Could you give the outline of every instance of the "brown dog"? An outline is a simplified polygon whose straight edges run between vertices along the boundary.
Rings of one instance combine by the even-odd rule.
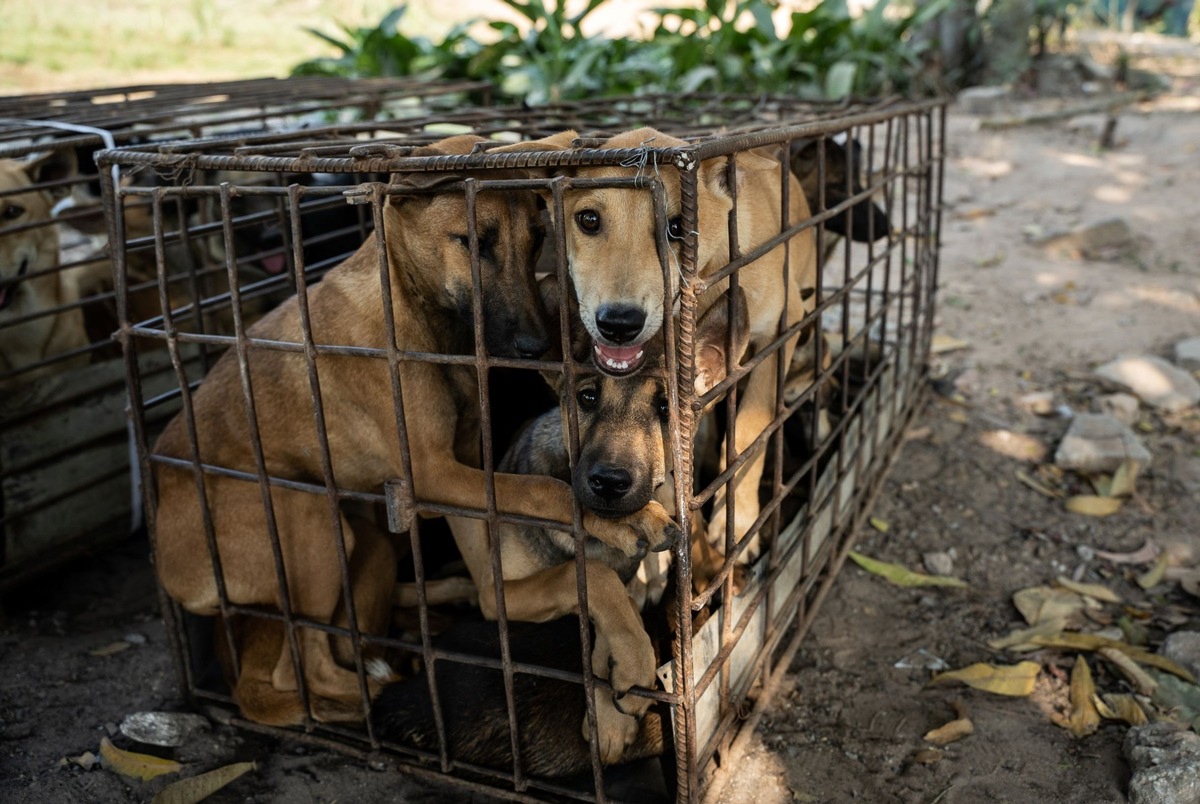
[[[665,289],[655,240],[653,199],[650,192],[609,189],[572,190],[563,197],[568,261],[584,324],[593,339],[596,363],[602,370],[619,375],[636,371],[644,358],[644,344],[660,329],[670,313],[664,302],[676,295],[678,272],[671,272],[671,287]],[[787,281],[784,285],[784,249],[782,245],[739,270],[739,282],[747,297],[751,348],[757,353],[777,337],[786,299],[787,316],[782,326],[792,326],[815,308],[815,290],[818,277],[813,231],[809,228],[789,240]],[[760,152],[741,152],[736,156],[737,238],[743,255],[781,232],[780,163]],[[703,279],[725,266],[730,260],[728,216],[733,206],[725,156],[698,164],[698,273]],[[750,375],[737,410],[735,448],[739,454],[748,449],[775,416],[776,359],[791,367],[797,339],[793,336],[778,353],[763,361]],[[679,171],[672,165],[573,167],[562,172],[586,178],[626,177],[654,172],[664,183],[667,196],[668,236],[676,266],[683,237]],[[759,515],[758,487],[766,455],[761,449],[736,473],[734,538],[741,540]],[[686,142],[645,127],[614,136],[601,145],[602,149],[668,148],[686,146]],[[566,131],[542,140],[505,146],[494,151],[564,150],[573,147],[576,132]],[[794,225],[811,216],[797,179],[789,172],[789,207],[785,224]],[[697,316],[703,315],[729,285],[723,280],[707,290],[698,301]],[[725,547],[725,516],[715,516],[709,528],[709,541],[723,551]],[[810,384],[815,374],[813,338],[804,340]],[[741,555],[752,561],[760,551],[757,533]],[[722,506],[723,488],[715,504]]]
[[[476,242],[468,241],[466,198],[459,192],[429,194],[435,174],[395,176],[394,185],[420,192],[390,196],[382,218],[395,322],[394,340],[401,350],[464,355],[473,352],[471,250],[476,247],[481,266],[486,347],[491,354],[537,357],[549,346],[532,270],[540,241],[535,195],[481,190],[476,202]],[[474,368],[405,361],[399,367],[409,445],[412,489],[418,502],[486,509],[485,473],[479,468],[478,390]],[[383,360],[322,354],[315,356],[333,473],[340,488],[377,492],[387,479],[405,477],[388,364]],[[320,623],[333,623],[343,596],[333,524],[340,526],[351,563],[360,550],[387,552],[367,530],[358,531],[321,495],[271,485],[269,497],[278,530],[292,611]],[[250,349],[246,376],[256,399],[258,431],[267,472],[274,477],[322,483],[324,474],[304,354]],[[227,593],[234,604],[282,606],[260,484],[208,473],[203,480]],[[165,590],[191,612],[210,615],[219,612],[218,590],[193,469],[157,465],[157,571]],[[374,238],[307,293],[314,338],[323,343],[385,348],[391,338],[384,325],[378,249]],[[256,463],[237,356],[232,349],[213,368],[192,399],[201,462],[255,473]],[[500,512],[572,522],[573,500],[570,485],[548,477],[495,474],[495,499]],[[618,521],[587,514],[583,524],[590,534],[630,556],[671,543],[678,531],[662,507],[654,503]],[[298,637],[307,687],[313,697],[350,704],[359,699],[358,675],[336,663],[326,632],[301,627]],[[248,335],[279,341],[302,342],[298,302],[294,297],[250,328]],[[169,424],[153,450],[159,455],[192,460],[187,421],[180,415]],[[284,692],[298,689],[295,668],[286,641],[270,668],[271,687]],[[480,138],[462,135],[416,151],[418,157],[469,153]],[[473,575],[489,562],[487,542],[454,534]],[[380,575],[366,585],[391,589],[396,562],[380,559],[362,570]],[[379,634],[386,626],[386,612],[359,612],[359,629]]]
[[[0,342],[0,374],[16,371],[84,346],[88,343],[80,308],[57,310],[78,301],[79,293],[74,272],[53,270],[60,264],[58,227],[50,224],[54,203],[70,191],[66,187],[62,190],[27,189],[35,185],[68,178],[76,173],[76,162],[73,150],[63,150],[46,154],[27,161],[0,160]],[[86,355],[23,372],[14,379],[20,383],[88,360]]]
[[[668,509],[675,507],[667,429],[669,410],[661,356],[663,339],[657,338],[646,347],[654,353],[652,369],[632,378],[616,378],[593,370],[577,377],[572,401],[562,372],[546,372],[544,376],[560,397],[560,409],[546,412],[527,426],[497,467],[499,471],[549,476],[572,483],[577,498],[587,509],[609,517],[622,517],[637,512],[654,499]],[[596,631],[591,667],[597,677],[610,680],[619,694],[633,684],[651,688],[655,682],[655,656],[639,612],[648,599],[657,604],[666,585],[667,552],[638,559],[590,537],[585,547],[589,615]],[[505,524],[499,530],[506,610],[509,621],[545,622],[578,612],[574,536],[566,531]],[[650,703],[649,699],[618,696],[619,705],[607,696],[596,698],[600,755],[606,765],[620,761],[639,733],[639,719]],[[721,299],[697,321],[698,366],[709,388],[725,377],[729,306]],[[722,563],[700,538],[692,549],[696,578],[712,578]],[[747,346],[748,339],[746,298],[739,292],[733,339],[735,365]],[[476,579],[481,610],[489,620],[497,617],[490,564],[484,576]],[[453,578],[427,583],[429,598],[446,602],[462,584]],[[568,452],[569,406],[576,410],[580,454],[573,463]],[[397,604],[415,606],[415,585],[403,584],[397,589]],[[543,281],[543,293],[556,297],[556,283]],[[585,337],[580,361],[588,363],[591,349]],[[588,740],[590,732],[586,717],[582,725],[583,738]]]

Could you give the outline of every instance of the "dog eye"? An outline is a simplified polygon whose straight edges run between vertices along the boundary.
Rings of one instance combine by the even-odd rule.
[[[591,387],[580,389],[577,394],[577,400],[581,409],[586,411],[591,410],[595,407],[598,401],[598,394],[596,389]]]
[[[601,227],[600,216],[596,211],[588,209],[576,213],[575,218],[577,224],[584,233],[590,235],[594,235],[598,233]]]
[[[464,248],[469,250],[470,244],[470,240],[469,235],[463,234],[455,234],[450,236],[452,240],[460,245]]]
[[[668,399],[663,398],[658,401],[657,406],[658,414],[661,419],[665,421],[669,418],[669,413],[670,409]]]
[[[683,224],[681,216],[677,216],[669,220],[668,225],[668,237],[675,240],[682,240],[684,236]]]
[[[6,220],[13,220],[21,216],[26,210],[22,207],[15,204],[11,204],[4,208],[3,217]]]

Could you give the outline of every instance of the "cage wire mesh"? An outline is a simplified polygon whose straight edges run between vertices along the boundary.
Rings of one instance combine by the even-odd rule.
[[[27,580],[46,568],[130,531],[129,452],[126,435],[124,375],[119,346],[110,339],[118,321],[94,151],[105,147],[220,134],[250,134],[348,122],[428,114],[466,101],[485,102],[491,90],[485,83],[377,79],[361,81],[327,78],[249,80],[211,84],[146,85],[0,98],[0,364],[0,587]],[[190,219],[187,242],[173,243],[174,258],[196,260],[201,281],[224,259],[219,252],[220,223],[209,208],[179,203],[166,212],[168,219]],[[239,255],[243,272],[269,278],[282,260],[278,237],[265,228],[267,212],[250,204],[234,224],[240,238],[259,238],[259,248],[244,247]],[[148,204],[124,220],[133,239],[152,236]],[[333,249],[345,232],[327,232],[324,259],[338,261]],[[148,291],[134,297],[155,301],[153,270],[141,278]],[[144,174],[124,178],[136,185],[151,179]]]
[[[845,556],[923,395],[935,297],[945,129],[942,102],[829,105],[781,99],[679,96],[608,100],[535,109],[478,109],[288,133],[264,133],[103,151],[100,175],[114,233],[144,212],[151,224],[140,237],[115,238],[116,291],[131,406],[150,529],[182,695],[215,718],[391,764],[419,776],[521,800],[713,797],[785,672]],[[635,359],[631,351],[591,348],[584,240],[596,209],[644,211],[638,235],[609,243],[611,274],[626,279],[650,254],[661,341],[642,372],[615,380],[596,370],[600,360]],[[626,405],[608,436],[624,459],[657,461],[648,482],[684,534],[668,552],[644,552],[668,528],[639,531],[644,544],[621,553],[624,519],[598,520],[577,497],[614,491],[589,462],[608,398]],[[276,221],[284,270],[263,280],[241,270],[263,251],[238,223]],[[305,226],[315,202],[352,222],[337,236],[359,252],[343,264],[315,252],[329,225]],[[578,494],[550,496],[543,477],[511,475],[530,448],[562,454],[555,470]],[[805,288],[762,321],[763,289],[799,282],[805,259],[815,268]],[[631,642],[651,643],[656,672],[625,693]],[[208,268],[175,252],[206,238],[224,260]],[[627,147],[600,147],[612,136],[640,125],[661,132]],[[562,533],[552,558],[526,547],[531,534]],[[742,418],[756,404],[755,381],[768,388],[766,408]],[[484,141],[448,146],[443,137],[470,132]],[[728,211],[711,216],[713,192],[727,195]],[[777,279],[764,279],[761,265],[780,256]],[[125,182],[127,174],[157,176],[150,187]],[[543,328],[519,318],[535,303]],[[557,144],[493,149],[558,136]],[[642,607],[629,627],[630,594]]]

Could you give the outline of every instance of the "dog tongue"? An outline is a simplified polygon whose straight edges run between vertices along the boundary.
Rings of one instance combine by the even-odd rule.
[[[286,257],[282,254],[278,254],[265,257],[260,261],[264,269],[271,274],[278,274],[282,272],[286,265]]]
[[[632,372],[640,366],[644,353],[642,345],[626,347],[615,347],[594,343],[595,361],[601,369],[609,372],[622,374]]]

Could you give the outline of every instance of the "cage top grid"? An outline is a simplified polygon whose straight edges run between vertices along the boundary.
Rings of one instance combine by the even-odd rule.
[[[248,128],[267,120],[359,107],[372,115],[384,107],[393,112],[401,102],[412,101],[416,113],[428,110],[427,105],[440,98],[472,93],[490,96],[491,85],[481,81],[450,81],[403,78],[352,79],[323,77],[275,78],[196,84],[137,85],[70,92],[0,97],[0,158],[25,156],[41,140],[61,137],[62,132],[45,123],[62,123],[107,130],[119,145],[151,138],[159,140],[209,134],[220,127],[241,126]],[[72,146],[102,145],[100,134],[76,133],[67,138]]]
[[[924,112],[943,103],[940,99],[914,102],[891,99],[870,102],[832,103],[760,96],[687,95],[611,98],[534,108],[492,107],[434,113],[393,121],[339,125],[288,132],[239,135],[129,146],[104,153],[103,164],[229,170],[353,173],[605,165],[625,164],[635,152],[654,151],[660,164],[686,163],[794,139],[830,136]],[[409,157],[411,149],[456,134],[476,133],[499,144],[547,136],[569,128],[581,132],[573,150],[430,157]],[[640,149],[598,150],[604,138],[638,126],[650,126],[667,135],[686,140],[687,146],[656,146],[649,140]]]

